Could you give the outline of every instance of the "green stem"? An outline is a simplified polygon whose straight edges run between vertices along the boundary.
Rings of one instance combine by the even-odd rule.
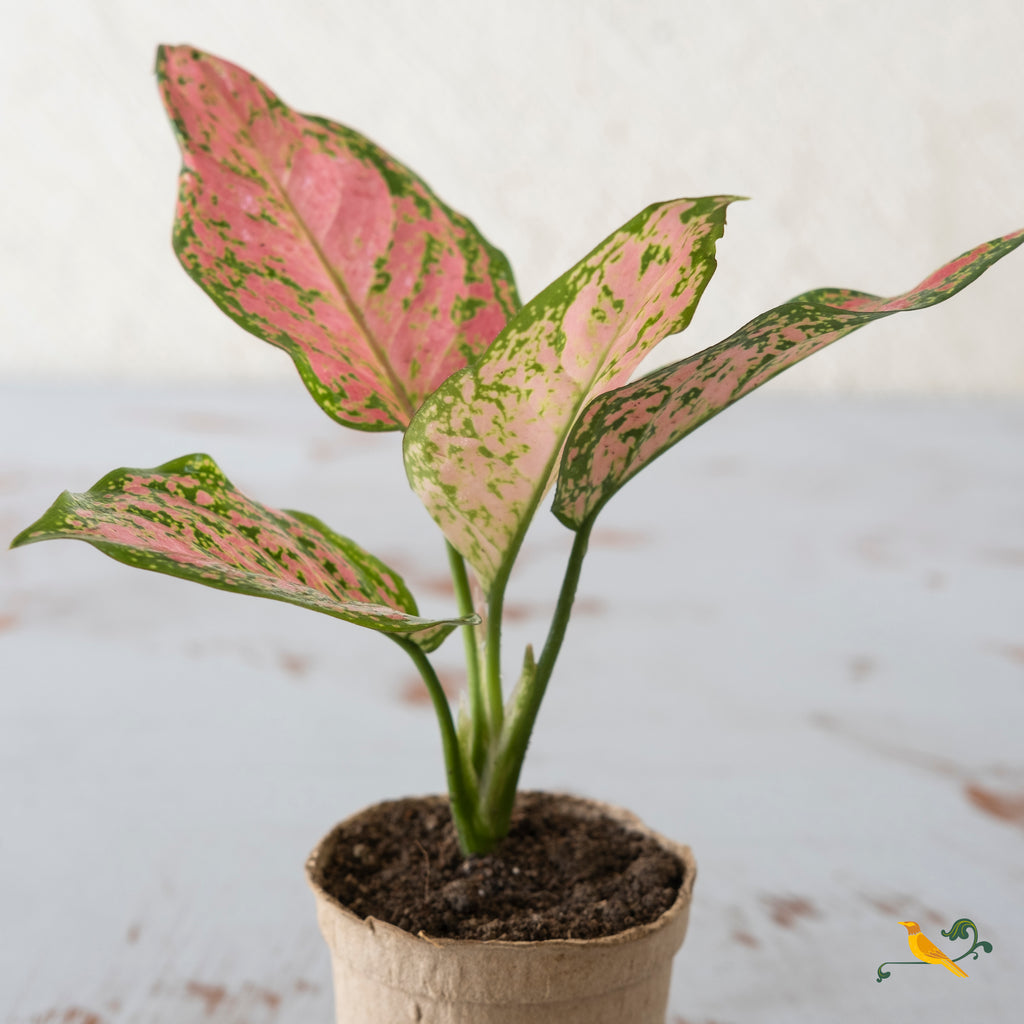
[[[480,670],[477,631],[476,626],[467,626],[462,628],[466,664],[470,725],[469,751],[472,765],[477,775],[482,771],[485,759],[488,735],[486,729],[486,715]],[[465,616],[475,613],[470,583],[465,561],[461,555],[450,543],[446,543],[449,562],[459,614]]]
[[[555,611],[546,641],[537,665],[535,681],[537,692],[531,703],[532,715],[530,722],[531,729],[564,639],[581,574],[583,561],[587,551],[594,519],[592,518],[583,523],[575,536]]]
[[[525,672],[515,695],[497,756],[488,780],[484,801],[484,817],[490,829],[507,827],[526,751],[548,683],[564,639],[595,517],[591,517],[581,525],[575,536],[556,606],[544,647],[533,672]]]
[[[433,666],[421,648],[413,641],[399,634],[388,634],[413,660],[428,690],[440,728],[451,809],[462,852],[466,855],[477,851],[488,842],[481,828],[478,809],[472,797],[448,700]]]
[[[507,574],[503,573],[496,578],[488,598],[485,643],[485,674],[490,736],[495,738],[500,736],[504,725],[504,701],[501,678],[501,637],[504,593],[507,582]]]

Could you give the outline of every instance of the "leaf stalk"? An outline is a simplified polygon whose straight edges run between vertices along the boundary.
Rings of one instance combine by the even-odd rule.
[[[481,676],[477,626],[467,626],[462,630],[466,665],[469,712],[468,756],[475,772],[478,776],[483,770],[489,738],[487,724],[485,700]],[[445,542],[457,604],[461,617],[474,614],[471,586],[464,558],[450,543]]]
[[[555,609],[539,660],[533,664],[532,649],[528,649],[520,681],[511,699],[495,758],[481,795],[481,816],[489,830],[501,838],[506,834],[525,755],[545,692],[563,643],[578,586],[594,520],[590,518],[581,525],[574,538]]]
[[[487,845],[488,838],[481,824],[476,801],[468,778],[448,700],[433,665],[419,645],[405,637],[397,634],[389,634],[394,641],[407,652],[417,668],[427,688],[440,728],[451,809],[462,853],[467,856]]]

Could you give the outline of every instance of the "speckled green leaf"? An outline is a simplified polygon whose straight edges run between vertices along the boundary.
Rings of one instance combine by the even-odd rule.
[[[158,51],[157,70],[162,98],[174,125],[183,156],[173,245],[186,270],[224,311],[248,331],[288,352],[315,401],[338,422],[368,430],[402,429],[425,396],[490,343],[519,305],[508,260],[482,237],[471,222],[442,203],[422,180],[356,131],[327,120],[296,113],[259,80],[237,66],[188,46],[167,46]]]
[[[589,255],[529,302],[474,364],[450,378],[421,407],[405,436],[405,460],[410,482],[453,546],[467,558],[487,590],[511,565],[535,509],[552,482],[558,455],[574,419],[594,396],[625,382],[647,352],[667,335],[686,327],[715,268],[714,248],[724,229],[726,208],[734,197],[708,197],[653,204],[612,234]]]
[[[945,265],[912,290],[890,299],[850,290],[826,288],[810,291],[761,315],[718,344],[596,398],[575,424],[563,453],[553,507],[554,514],[570,528],[577,529],[594,516],[620,487],[650,462],[703,423],[779,373],[871,321],[899,312],[932,306],[957,293],[998,260],[1024,242],[1024,231],[1018,231],[981,245]]]
[[[421,619],[413,598],[399,575],[352,541],[337,534],[314,517],[296,511],[279,511],[256,503],[236,490],[209,455],[193,454],[152,469],[121,468],[106,475],[84,494],[63,493],[39,520],[16,537],[12,547],[44,540],[68,538],[87,541],[110,557],[133,566],[191,580],[214,588],[287,602],[383,632],[408,634],[427,651],[436,648],[455,627],[472,619]]]

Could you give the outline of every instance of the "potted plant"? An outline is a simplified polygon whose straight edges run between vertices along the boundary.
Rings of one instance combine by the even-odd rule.
[[[700,425],[788,367],[874,319],[942,302],[1024,241],[1022,230],[977,246],[895,299],[830,287],[807,292],[758,316],[717,345],[631,380],[640,362],[663,338],[686,327],[712,275],[731,195],[660,202],[641,211],[524,306],[506,258],[412,172],[349,127],[293,111],[261,82],[238,67],[184,45],[158,50],[159,87],[184,155],[173,243],[185,270],[235,322],[289,354],[312,397],[339,424],[369,431],[403,431],[407,479],[441,530],[457,605],[446,618],[423,617],[399,573],[310,514],[267,508],[239,492],[209,456],[194,453],[150,469],[115,469],[82,494],[63,493],[11,546],[58,538],[83,539],[120,562],[232,591],[284,601],[376,630],[404,649],[423,678],[440,727],[448,795],[380,804],[344,821],[319,844],[306,866],[334,964],[338,1022],[657,1022],[664,1018],[671,961],[684,936],[696,869],[690,849],[657,836],[628,814],[589,801],[516,791],[526,749],[566,631],[592,527],[605,504],[637,472]],[[552,512],[574,535],[550,628],[538,652],[527,646],[511,688],[503,675],[502,629],[505,589],[532,518],[553,489]],[[430,656],[457,629],[465,643],[466,693],[454,714]],[[583,901],[582,915],[554,904],[552,889]],[[402,877],[425,895],[412,907],[402,904]],[[582,848],[580,874],[569,875],[572,844]]]

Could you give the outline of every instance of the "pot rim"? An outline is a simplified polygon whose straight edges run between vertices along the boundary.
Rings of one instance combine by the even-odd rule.
[[[371,916],[361,917],[325,890],[318,880],[321,856],[330,846],[336,834],[367,810],[397,801],[385,800],[367,806],[339,822],[317,843],[305,862],[306,881],[317,898],[329,905],[352,923],[376,931],[380,930],[428,943],[438,949],[451,946],[519,949],[542,947],[552,950],[609,947],[635,942],[647,935],[666,929],[683,916],[679,945],[683,938],[697,872],[697,864],[691,847],[667,838],[648,826],[634,813],[619,806],[562,791],[532,791],[521,792],[540,792],[567,800],[596,814],[606,815],[626,826],[651,837],[679,858],[685,871],[674,903],[655,920],[610,935],[587,939],[562,938],[537,940],[467,939],[431,936],[422,931],[414,933]],[[402,798],[449,801],[446,794],[427,794],[422,796]]]

